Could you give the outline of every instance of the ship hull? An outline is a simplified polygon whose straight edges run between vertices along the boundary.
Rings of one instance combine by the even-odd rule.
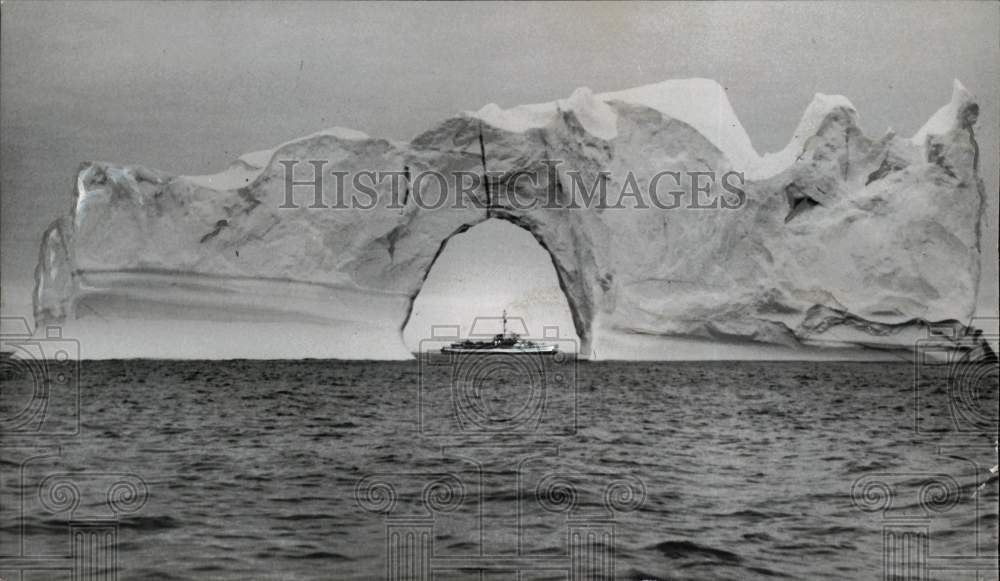
[[[440,350],[443,353],[476,354],[507,354],[511,355],[530,354],[555,354],[558,350],[557,346],[551,345],[546,346],[542,346],[519,348],[480,348],[444,347]]]

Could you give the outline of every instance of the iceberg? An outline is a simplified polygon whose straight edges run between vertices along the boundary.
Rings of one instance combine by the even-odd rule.
[[[689,78],[599,95],[580,88],[567,99],[504,110],[493,104],[440,121],[408,142],[397,142],[342,128],[329,129],[239,158],[225,171],[211,176],[178,176],[143,167],[87,161],[78,170],[72,208],[44,233],[36,275],[35,324],[76,321],[98,312],[119,330],[146,319],[239,325],[241,334],[253,323],[304,326],[316,347],[308,356],[411,357],[400,337],[424,280],[448,239],[488,219],[503,219],[527,230],[549,254],[571,312],[582,355],[592,358],[613,357],[630,338],[687,338],[724,343],[756,343],[790,348],[871,347],[889,349],[912,346],[912,329],[972,317],[980,275],[980,221],[985,200],[974,131],[979,109],[970,93],[956,81],[951,100],[913,138],[865,135],[852,103],[842,96],[816,95],[784,150],[760,157],[718,83]],[[235,350],[232,356],[267,354],[262,348]],[[470,180],[420,179],[416,176],[459,176]]]

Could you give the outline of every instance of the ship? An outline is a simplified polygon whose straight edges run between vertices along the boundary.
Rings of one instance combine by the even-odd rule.
[[[505,309],[502,314],[502,332],[493,336],[492,340],[475,340],[467,339],[463,341],[455,342],[441,348],[441,353],[484,354],[554,354],[558,352],[558,346],[538,343],[525,339],[516,333],[509,333],[507,329],[507,313]]]

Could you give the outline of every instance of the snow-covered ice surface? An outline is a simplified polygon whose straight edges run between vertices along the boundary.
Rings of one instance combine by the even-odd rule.
[[[569,99],[502,110],[495,104],[488,105],[472,115],[498,128],[512,132],[519,132],[544,127],[554,121],[559,111],[573,112],[588,133],[606,140],[613,139],[617,133],[617,116],[607,103],[615,101],[644,106],[691,125],[713,144],[725,153],[734,166],[748,169],[759,163],[760,159],[721,86],[713,80],[696,78],[668,81],[625,90],[594,95],[588,88],[577,89]]]
[[[808,141],[819,133],[822,124],[829,114],[836,109],[840,109],[851,112],[855,112],[854,107],[846,97],[835,95],[816,94],[805,112],[788,144],[779,152],[766,154],[763,158],[750,166],[748,178],[757,179],[764,179],[777,174],[794,163],[807,149]]]
[[[564,100],[503,110],[494,105],[443,120],[409,142],[398,143],[342,128],[330,129],[238,158],[228,170],[212,176],[173,176],[151,169],[93,162],[80,167],[72,211],[45,232],[36,277],[36,322],[90,320],[117,328],[138,329],[147,319],[214,326],[211,335],[246,332],[250,323],[294,326],[311,341],[294,347],[298,356],[407,357],[400,335],[421,285],[444,243],[455,234],[492,217],[507,220],[528,230],[550,254],[586,356],[657,358],[656,338],[692,338],[729,344],[752,342],[794,350],[846,346],[884,349],[911,345],[930,321],[959,326],[972,314],[979,277],[979,228],[983,199],[974,129],[979,106],[957,81],[952,98],[913,138],[865,136],[853,105],[844,97],[816,95],[784,150],[759,156],[720,86],[711,80],[689,78],[599,95],[581,88]],[[377,203],[370,209],[309,209],[313,195],[299,188],[297,208],[287,208],[283,160],[326,160],[339,171],[436,171],[542,175],[536,183],[517,182],[518,205],[494,197],[487,209],[485,187],[461,194],[432,180],[423,181],[421,198],[449,200],[435,209],[418,207],[404,182],[387,180],[375,185]],[[683,204],[668,210],[654,206],[666,196],[647,187],[658,174],[742,171],[738,196],[714,180],[704,198],[738,207],[690,208],[692,182],[682,177]],[[588,183],[601,178],[612,198],[599,206],[571,210],[574,173]],[[330,178],[322,184],[327,204],[342,196],[368,201],[371,196]],[[281,337],[262,336],[248,355],[289,352]],[[617,204],[630,179],[641,185],[637,195]],[[157,355],[188,354],[158,344]],[[546,160],[561,161],[555,175]]]
[[[245,154],[241,156],[222,172],[215,174],[192,176],[179,176],[201,187],[219,189],[236,189],[247,185],[255,180],[263,171],[271,161],[276,151],[289,144],[316,137],[329,136],[347,140],[362,140],[370,138],[366,133],[352,129],[338,126],[319,131],[309,135],[291,140],[273,149],[262,150]]]

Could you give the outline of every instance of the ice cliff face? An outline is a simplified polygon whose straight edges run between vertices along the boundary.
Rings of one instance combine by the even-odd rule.
[[[86,162],[78,172],[74,210],[45,231],[36,276],[36,320],[42,322],[82,317],[95,308],[124,317],[185,316],[223,321],[307,322],[352,329],[352,337],[405,354],[399,335],[428,271],[449,237],[489,218],[506,219],[528,230],[550,254],[586,356],[599,357],[624,336],[673,336],[783,344],[909,346],[914,338],[903,331],[930,321],[968,320],[974,308],[979,276],[979,224],[983,200],[974,130],[979,107],[957,81],[952,99],[912,138],[867,136],[859,129],[857,112],[845,98],[817,95],[784,151],[759,157],[718,84],[705,80],[683,80],[597,96],[582,88],[566,100],[505,110],[492,105],[442,121],[408,143],[396,143],[338,127],[239,158],[226,172],[212,176],[173,176],[145,168]],[[320,200],[310,185],[295,185],[290,203],[286,180],[309,182],[318,163],[324,165]],[[468,183],[413,178],[430,170],[447,177],[469,175]],[[363,172],[395,172],[395,179],[351,181]],[[597,192],[588,202],[578,185]]]

